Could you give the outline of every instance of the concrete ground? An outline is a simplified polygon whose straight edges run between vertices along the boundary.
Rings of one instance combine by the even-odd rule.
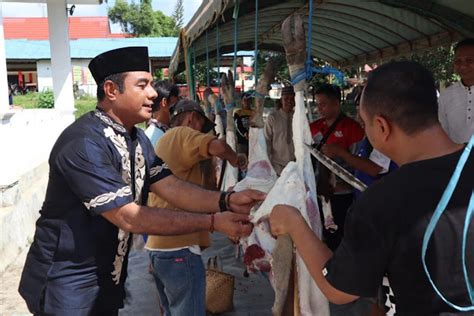
[[[28,310],[26,304],[18,292],[18,287],[23,267],[28,249],[26,249],[12,262],[0,276],[0,316],[22,316],[31,315]]]
[[[270,315],[274,297],[273,291],[267,279],[258,274],[252,274],[247,278],[243,277],[244,266],[241,259],[234,259],[235,247],[223,234],[213,233],[213,246],[203,251],[203,260],[207,261],[209,257],[219,255],[224,271],[235,276],[234,311],[221,315],[228,316],[241,316],[254,315],[263,316]],[[127,295],[124,308],[120,312],[121,316],[135,315],[146,316],[160,315],[158,295],[152,276],[148,271],[149,258],[145,250],[133,250],[130,255],[129,262],[129,276],[127,282]],[[18,286],[27,251],[26,249],[16,259],[0,276],[0,316],[21,316],[30,315],[24,301],[18,293]]]
[[[222,264],[224,272],[229,273],[235,276],[234,305],[234,311],[222,314],[226,316],[242,316],[255,315],[262,316],[271,315],[271,308],[274,298],[274,294],[272,289],[268,280],[259,274],[252,274],[247,278],[243,276],[244,266],[241,259],[235,259],[235,247],[224,235],[217,233],[213,233],[213,246],[203,251],[203,259],[206,263],[208,258],[218,255]],[[145,250],[133,250],[130,255],[129,262],[129,273],[127,281],[127,297],[125,302],[125,306],[120,312],[120,316],[136,315],[151,316],[160,315],[158,294],[154,282],[152,275],[148,272],[149,259]]]

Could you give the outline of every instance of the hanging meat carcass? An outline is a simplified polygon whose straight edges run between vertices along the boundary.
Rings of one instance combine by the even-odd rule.
[[[214,110],[215,116],[214,123],[216,124],[215,129],[219,139],[225,139],[227,144],[236,152],[236,140],[235,129],[233,121],[234,99],[234,92],[235,90],[233,78],[231,71],[229,71],[227,75],[223,73],[221,80],[221,93],[223,97],[224,107],[218,97],[214,94],[210,88],[207,88],[205,94],[205,98],[211,105]],[[235,185],[238,180],[238,168],[234,167],[228,163],[223,164],[221,159],[216,159],[216,172],[217,182],[220,186],[220,190],[227,190]],[[226,129],[224,134],[224,125],[220,114],[224,108],[226,112]]]
[[[235,105],[235,97],[234,99],[235,87],[232,73],[229,69],[227,76],[223,73],[221,80],[221,89],[225,106],[226,114],[226,143],[236,152],[236,139],[235,128],[233,120],[233,113]],[[238,168],[234,167],[227,162],[225,168],[225,169],[220,190],[227,190],[232,187],[234,187],[238,180]]]
[[[249,271],[260,271],[269,273],[270,279],[275,292],[275,302],[273,308],[274,314],[280,315],[287,295],[289,275],[291,270],[292,253],[293,253],[291,240],[282,238],[278,242],[271,236],[267,221],[265,217],[261,221],[259,215],[264,203],[259,209],[257,205],[252,212],[255,219],[254,223],[255,227],[251,235],[247,238],[241,240],[241,244],[244,252],[244,261]],[[275,76],[273,64],[269,62],[266,67],[264,73],[260,79],[255,94],[255,102],[256,106],[255,113],[251,119],[250,123],[249,138],[249,163],[246,177],[234,186],[234,191],[240,191],[248,188],[252,188],[264,192],[269,192],[277,180],[277,175],[272,166],[268,157],[267,147],[263,130],[264,124],[263,119],[264,97],[268,92],[268,85]],[[272,200],[271,194],[266,200]],[[273,251],[275,247],[280,250]],[[269,215],[268,211],[265,215]]]
[[[306,82],[303,80],[294,85],[295,93],[295,112],[293,118],[293,141],[295,145],[295,155],[298,168],[299,174],[303,179],[306,191],[304,207],[299,209],[303,216],[317,236],[321,239],[322,233],[322,224],[320,220],[319,212],[316,199],[316,187],[310,154],[305,145],[311,143],[311,135],[307,118],[305,114],[305,105],[304,93]],[[305,33],[301,16],[296,14],[292,17],[288,17],[282,24],[282,36],[288,64],[290,70],[290,74],[293,78],[305,67],[306,47]],[[303,315],[329,315],[329,305],[327,300],[322,293],[313,280],[304,262],[296,251],[298,293],[300,312]]]
[[[264,141],[260,144],[258,135],[250,133],[250,146],[256,145],[256,150],[250,147],[249,158],[249,174],[253,173],[252,168],[255,164],[255,174],[259,174],[260,181],[249,178],[237,184],[235,189],[255,188],[266,192],[271,188],[264,202],[252,213],[255,226],[254,232],[244,243],[244,262],[253,270],[269,271],[270,279],[275,292],[275,301],[272,310],[275,315],[281,315],[285,302],[288,289],[289,273],[292,265],[293,249],[291,241],[288,237],[281,237],[276,240],[271,236],[267,221],[268,216],[275,205],[280,204],[287,204],[295,207],[299,210],[314,232],[321,238],[322,228],[316,198],[316,188],[310,155],[304,144],[311,142],[311,136],[307,119],[305,114],[304,99],[305,82],[302,81],[295,86],[295,112],[293,118],[293,139],[295,150],[296,162],[291,162],[286,166],[278,180],[271,186],[275,176],[268,159]],[[296,252],[296,279],[299,314],[324,316],[329,314],[329,306],[327,300],[312,279],[301,257]],[[285,20],[282,26],[283,40],[290,72],[293,76],[304,68],[305,54],[305,39],[303,25],[301,17],[294,16],[294,32],[292,32],[292,20],[289,18]],[[261,164],[262,168],[256,166],[257,161]],[[264,157],[257,159],[252,155]]]
[[[224,131],[224,127],[221,116],[219,114],[221,111],[221,105],[219,101],[217,96],[213,93],[212,89],[208,87],[205,91],[204,95],[206,100],[210,103],[210,106],[214,112],[214,115],[215,131],[218,136],[219,139],[224,139],[225,135]]]

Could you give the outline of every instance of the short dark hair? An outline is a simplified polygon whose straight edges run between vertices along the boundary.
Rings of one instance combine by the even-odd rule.
[[[474,46],[474,38],[467,38],[458,42],[454,47],[454,51],[457,52],[458,49],[462,47],[470,46]]]
[[[123,93],[125,89],[124,81],[127,74],[127,72],[122,73],[114,74],[113,74],[106,77],[98,84],[97,89],[97,97],[98,101],[102,101],[105,97],[104,86],[105,81],[109,80],[115,83],[117,86],[120,93]]]
[[[163,80],[159,81],[154,81],[152,84],[153,88],[155,89],[158,94],[157,98],[154,100],[154,104],[153,104],[152,109],[153,113],[159,109],[159,105],[163,99],[164,97],[168,100],[173,96],[177,97],[178,99],[179,95],[179,87],[166,80]]]
[[[339,101],[341,100],[341,91],[339,87],[335,85],[325,83],[316,88],[315,92],[316,96],[317,94],[321,94],[325,95],[330,98]]]
[[[363,107],[369,116],[379,115],[394,123],[407,134],[410,135],[427,128],[438,122],[438,110],[437,97],[435,83],[432,73],[420,64],[412,61],[399,61],[395,62],[390,62],[379,67],[369,73],[368,80],[363,92]]]

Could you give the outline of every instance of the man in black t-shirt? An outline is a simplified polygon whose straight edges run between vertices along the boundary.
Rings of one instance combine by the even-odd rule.
[[[467,158],[452,196],[434,231],[427,248],[426,261],[433,281],[444,297],[454,304],[461,306],[471,306],[463,272],[462,255],[462,236],[467,209],[474,185],[474,155],[469,152],[469,146],[453,143],[442,129],[437,118],[437,102],[434,81],[430,72],[416,62],[394,62],[382,66],[371,72],[361,100],[361,113],[368,139],[374,147],[397,163],[400,169],[385,177],[369,188],[351,208],[346,219],[344,237],[338,249],[333,253],[314,235],[297,210],[288,206],[276,206],[269,220],[274,235],[290,235],[316,283],[327,298],[336,305],[354,301],[359,297],[375,297],[384,277],[387,273],[395,297],[397,315],[438,315],[457,311],[441,299],[430,283],[422,264],[422,244],[426,229],[460,159],[462,153],[466,151]],[[466,263],[468,278],[474,281],[474,224],[471,223],[467,234]]]

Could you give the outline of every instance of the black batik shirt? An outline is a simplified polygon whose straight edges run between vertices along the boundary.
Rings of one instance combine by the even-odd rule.
[[[46,196],[36,227],[34,240],[27,257],[20,284],[20,293],[24,297],[31,312],[38,314],[41,300],[45,314],[89,314],[90,311],[119,308],[123,306],[124,290],[124,281],[126,276],[128,253],[132,238],[131,234],[120,229],[101,216],[103,212],[134,202],[141,205],[146,201],[150,185],[172,174],[167,167],[155,154],[150,142],[141,129],[136,128],[129,134],[123,126],[115,122],[100,109],[86,114],[70,126],[60,135],[53,148],[49,159],[50,173]]]
[[[438,315],[443,312],[454,312],[434,291],[424,271],[421,259],[423,238],[426,228],[456,166],[462,151],[437,158],[408,164],[369,187],[348,212],[343,241],[323,270],[329,283],[343,292],[364,297],[375,297],[386,272],[394,293],[397,315]],[[474,185],[474,154],[471,152],[446,211],[441,217],[429,242],[427,256],[427,265],[433,280],[444,296],[454,303],[461,306],[470,306],[461,263],[462,232],[468,204]],[[474,278],[474,220],[469,229],[466,251],[467,268],[472,281]]]

